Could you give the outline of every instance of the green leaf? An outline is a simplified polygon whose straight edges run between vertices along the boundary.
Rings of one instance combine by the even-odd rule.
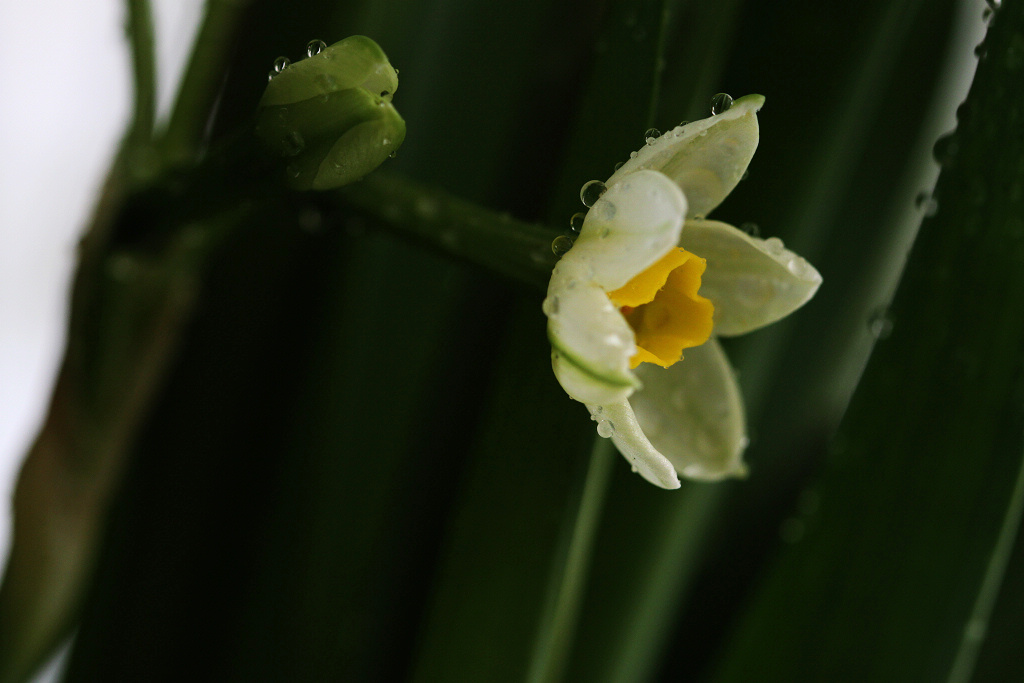
[[[890,313],[892,335],[877,347],[836,440],[828,470],[817,490],[821,512],[795,523],[807,528],[801,540],[782,552],[721,660],[715,681],[872,680],[901,681],[969,681],[976,640],[988,619],[985,594],[993,591],[1008,557],[1006,530],[1019,526],[1024,426],[1024,270],[1024,222],[1020,219],[1024,161],[1024,141],[1018,133],[1024,102],[1021,91],[1010,86],[1023,64],[1014,51],[1024,24],[1024,3],[1007,3],[997,13],[956,134],[936,150],[943,167],[936,191],[938,215],[924,222]]]

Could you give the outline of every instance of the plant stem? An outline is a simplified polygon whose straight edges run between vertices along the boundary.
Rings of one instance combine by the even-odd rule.
[[[574,639],[578,614],[587,580],[595,537],[600,522],[614,462],[615,449],[609,439],[597,438],[591,451],[575,517],[569,515],[565,518],[567,523],[571,520],[571,527],[564,529],[560,552],[555,554],[545,607],[541,617],[526,679],[530,683],[550,683],[561,680],[569,648]]]
[[[128,19],[134,81],[134,116],[129,136],[130,144],[141,145],[148,143],[152,137],[155,115],[156,84],[153,28],[151,12],[148,0],[127,0]]]
[[[224,73],[224,64],[232,46],[237,22],[251,0],[208,0],[203,21],[197,36],[162,142],[165,160],[172,164],[193,161],[202,149],[206,130],[217,95],[219,85]]]
[[[360,182],[337,191],[329,196],[338,204],[356,209],[398,233],[440,250],[445,253],[486,268],[541,291],[545,289],[556,259],[551,250],[551,240],[557,233],[543,226],[523,222],[398,175],[375,172]]]

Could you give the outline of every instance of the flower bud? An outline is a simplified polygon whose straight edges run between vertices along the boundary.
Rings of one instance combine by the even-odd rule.
[[[375,42],[363,36],[353,36],[331,46],[310,57],[289,66],[271,79],[259,105],[255,130],[257,137],[274,153],[288,159],[287,170],[289,184],[296,189],[331,189],[350,183],[363,177],[396,151],[405,137],[405,123],[390,103],[397,86],[397,74]]]

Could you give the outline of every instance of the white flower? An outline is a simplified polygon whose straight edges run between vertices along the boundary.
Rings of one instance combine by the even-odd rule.
[[[587,214],[577,241],[554,268],[545,302],[554,373],[569,396],[586,404],[602,436],[608,436],[641,476],[662,488],[678,488],[680,476],[709,481],[745,473],[741,455],[747,443],[741,397],[730,365],[713,335],[740,335],[783,318],[809,300],[822,282],[819,273],[802,258],[785,249],[778,238],[761,240],[724,223],[704,219],[740,181],[758,143],[757,113],[765,98],[753,95],[736,100],[726,112],[673,129],[644,147],[606,181],[607,188]]]

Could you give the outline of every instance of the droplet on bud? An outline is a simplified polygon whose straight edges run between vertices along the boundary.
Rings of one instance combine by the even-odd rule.
[[[649,128],[644,134],[645,142],[649,145],[653,144],[656,139],[661,136],[661,132],[655,128]]]
[[[306,47],[306,52],[308,57],[312,57],[318,54],[326,48],[326,44],[323,40],[315,39],[309,42]]]
[[[717,93],[711,100],[711,111],[712,115],[718,115],[728,110],[733,105],[733,98],[726,93]]]
[[[273,65],[273,72],[278,75],[291,65],[291,61],[288,57],[284,56],[280,56],[274,60]]]

